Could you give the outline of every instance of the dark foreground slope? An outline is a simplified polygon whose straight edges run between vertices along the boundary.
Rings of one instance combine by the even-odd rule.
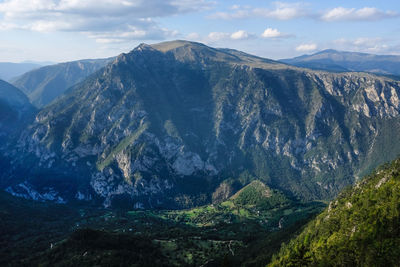
[[[78,211],[64,205],[58,205],[50,203],[43,203],[14,197],[0,190],[0,266],[21,266],[21,261],[31,256],[46,250],[54,243],[66,238],[68,234],[74,228],[75,219],[80,217]]]
[[[114,59],[89,59],[63,63],[42,67],[25,73],[20,76],[13,79],[12,84],[21,89],[29,98],[33,105],[39,108],[46,105],[61,95],[70,87],[80,82],[113,60]]]
[[[75,199],[100,201],[106,206],[121,203],[138,208],[152,208],[159,207],[182,208],[210,203],[220,193],[225,199],[251,180],[257,179],[289,195],[307,200],[332,198],[344,187],[378,164],[393,159],[400,150],[400,99],[400,82],[364,73],[329,73],[300,69],[233,50],[216,49],[197,43],[174,41],[151,46],[143,44],[127,54],[123,54],[99,72],[72,88],[69,93],[45,108],[36,116],[36,120],[19,138],[14,164],[24,175],[8,172],[1,175],[13,180],[4,188],[15,195],[42,200],[46,199],[67,202]]]
[[[17,175],[19,175],[17,170],[13,168],[11,162],[16,157],[9,155],[12,154],[12,150],[16,151],[16,146],[17,138],[26,127],[28,125],[34,121],[34,117],[36,113],[36,109],[31,105],[27,97],[18,89],[12,85],[4,81],[0,80],[0,173],[8,173],[13,172]],[[4,187],[8,184],[12,183],[12,177],[5,175],[0,181],[0,187]]]
[[[400,259],[400,158],[389,164],[380,167],[352,188],[344,191],[338,198],[330,203],[328,208],[314,220],[308,224],[298,237],[282,247],[281,251],[268,266],[398,266]]]

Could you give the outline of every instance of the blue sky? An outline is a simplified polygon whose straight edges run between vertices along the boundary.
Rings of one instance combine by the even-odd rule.
[[[97,58],[113,56],[129,51],[142,42],[155,43],[168,40],[183,39],[202,42],[215,47],[227,47],[274,59],[292,57],[329,48],[380,54],[400,54],[400,0],[373,1],[369,0],[325,1],[264,1],[182,0],[0,0],[0,61],[20,62],[25,60],[61,62],[85,58]]]

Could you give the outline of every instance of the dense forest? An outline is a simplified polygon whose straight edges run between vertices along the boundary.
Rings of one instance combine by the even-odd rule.
[[[349,188],[340,194],[338,198],[330,203],[328,207],[314,220],[309,223],[297,238],[282,246],[281,250],[268,266],[272,267],[279,266],[399,266],[400,256],[400,158],[389,164],[384,165],[356,184],[353,188]]]

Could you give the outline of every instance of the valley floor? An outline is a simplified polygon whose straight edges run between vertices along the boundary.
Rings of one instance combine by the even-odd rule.
[[[0,230],[0,265],[5,266],[161,266],[236,266],[265,266],[274,252],[278,251],[282,242],[289,240],[293,233],[323,209],[324,204],[316,202],[306,204],[284,201],[269,207],[239,202],[235,199],[230,199],[222,203],[200,207],[188,210],[153,210],[149,211],[139,210],[126,211],[116,210],[107,210],[82,206],[71,206],[34,202],[15,198],[5,193],[0,193],[0,221],[2,226]]]

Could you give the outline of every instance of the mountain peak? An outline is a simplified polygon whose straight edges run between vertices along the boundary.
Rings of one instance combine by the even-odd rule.
[[[211,47],[201,43],[183,40],[175,40],[173,41],[168,41],[149,45],[144,43],[141,44],[131,51],[132,53],[143,52],[155,52],[173,55],[176,60],[183,62],[196,62],[200,64],[206,64],[210,62],[222,62],[230,64],[236,64],[259,68],[270,69],[283,68],[285,69],[293,67],[270,59],[263,58],[232,49],[218,48]],[[118,61],[122,61],[126,60],[126,54],[121,54]]]
[[[200,43],[183,40],[172,40],[174,41],[169,41],[158,43],[152,44],[140,43],[137,47],[133,49],[133,51],[154,50],[165,53],[168,52],[175,50],[179,48],[188,47],[193,48],[197,47],[213,49],[214,48],[212,48]]]
[[[324,49],[326,50],[321,50],[321,51],[314,53],[317,54],[327,54],[336,53],[340,53],[340,51],[333,49]]]
[[[200,43],[183,40],[175,40],[173,41],[169,41],[150,45],[151,47],[162,52],[166,52],[179,48],[187,46],[194,47],[204,47],[202,48],[208,47],[205,45]]]
[[[151,45],[149,45],[145,43],[140,43],[134,50],[135,52],[135,50],[139,51],[147,49],[152,49]]]

